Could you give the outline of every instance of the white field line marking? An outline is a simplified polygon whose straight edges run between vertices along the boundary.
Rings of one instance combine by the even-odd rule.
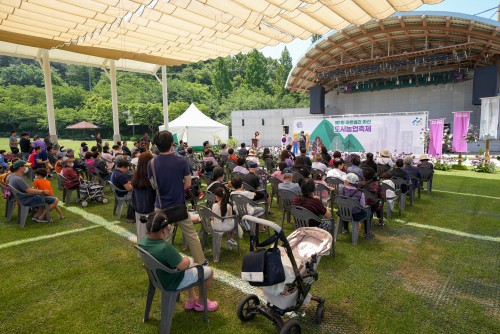
[[[124,228],[108,222],[103,217],[91,214],[77,207],[71,207],[64,207],[68,210],[85,218],[94,223],[104,227],[110,231],[123,237],[134,243],[137,243],[137,236]],[[265,302],[261,288],[251,287],[248,283],[243,281],[238,277],[228,272],[221,269],[215,269],[215,278],[221,282],[241,291],[246,294],[255,294],[264,302]]]
[[[489,196],[485,195],[481,195],[469,193],[463,193],[447,191],[442,190],[438,190],[432,189],[432,192],[448,193],[451,194],[467,196],[478,197],[492,199],[496,199],[500,200],[500,197]]]
[[[445,228],[434,226],[421,224],[417,223],[407,222],[403,220],[399,219],[394,219],[392,220],[403,224],[421,228],[433,230],[450,234],[481,240],[486,241],[500,242],[500,237],[494,237],[476,234],[473,234]]]
[[[36,237],[19,240],[2,244],[0,244],[0,249],[3,249],[23,244],[42,240],[49,239],[61,236],[84,231],[101,227],[102,226],[96,225],[92,225],[94,226],[90,226],[82,228],[70,230],[65,231],[53,234]]]
[[[110,222],[100,216],[86,212],[86,211],[80,208],[72,206],[65,206],[65,209],[81,216],[93,223],[99,226],[102,226],[108,230],[125,238],[134,243],[137,243],[137,236],[126,229],[122,227],[117,225],[119,221]]]

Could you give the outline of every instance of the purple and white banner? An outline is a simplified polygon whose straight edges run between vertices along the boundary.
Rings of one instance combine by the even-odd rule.
[[[461,112],[454,112],[453,138],[452,143],[452,152],[467,152],[467,143],[465,139],[464,139],[467,134],[469,126],[470,115],[470,111],[465,111]]]
[[[430,138],[429,143],[428,154],[433,157],[441,157],[442,153],[443,138],[444,122],[445,119],[433,119],[429,121],[429,136]]]
[[[424,153],[424,142],[420,140],[421,132],[427,123],[428,112],[422,110],[421,112],[386,114],[375,114],[343,115],[324,117],[310,117],[294,118],[292,135],[295,139],[302,130],[307,138],[306,145],[310,150],[317,151],[324,146],[330,151],[365,152],[378,152],[386,147],[390,152],[420,154]]]

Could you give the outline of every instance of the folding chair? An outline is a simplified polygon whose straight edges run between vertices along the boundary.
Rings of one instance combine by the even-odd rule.
[[[352,198],[345,196],[338,195],[334,197],[334,203],[338,205],[338,209],[337,214],[339,218],[339,221],[337,225],[337,230],[335,235],[338,235],[339,229],[343,221],[352,222],[352,244],[357,246],[358,240],[358,226],[361,221],[366,221],[367,227],[367,237],[370,238],[371,236],[371,210],[369,206],[363,206],[358,202]],[[366,212],[366,216],[360,221],[354,220],[353,215],[353,209],[355,208],[362,210]]]
[[[80,200],[80,196],[79,189],[77,188],[72,189],[64,187],[64,182],[67,181],[67,177],[66,179],[62,174],[57,173],[58,182],[61,186],[63,193],[63,202],[66,204],[70,204],[73,191],[76,191],[76,198],[75,203],[78,203],[79,198]]]
[[[234,215],[223,217],[221,217],[208,208],[200,205],[197,211],[200,217],[203,226],[202,233],[202,243],[203,247],[206,247],[208,243],[208,238],[211,233],[212,237],[212,254],[214,262],[219,262],[223,233],[234,232],[238,235],[238,218]],[[227,232],[219,231],[212,228],[211,222],[212,218],[221,220],[222,221],[232,219],[234,223],[234,226],[232,230]],[[236,239],[239,254],[240,249],[240,245],[239,236]]]
[[[426,168],[419,168],[420,174],[421,172],[422,178],[421,185],[423,186],[424,181],[426,184],[427,182],[427,194],[430,195],[432,190],[432,184],[434,172],[432,169]]]
[[[263,206],[264,207],[264,211],[266,218],[267,219],[268,219],[269,209],[269,205],[267,201],[267,196],[268,198],[267,192],[265,189],[261,190],[257,190],[248,184],[244,182],[242,184],[244,190],[249,191],[255,193],[262,193],[264,197],[260,200],[259,201],[255,201],[259,206]]]
[[[272,206],[272,204],[275,193],[277,197],[277,202],[279,202],[278,187],[279,184],[283,182],[275,177],[269,176],[269,181],[271,184],[270,206],[271,208]]]
[[[129,204],[129,200],[127,195],[121,196],[118,195],[118,191],[124,191],[119,189],[110,181],[108,181],[108,185],[109,184],[114,195],[115,200],[114,203],[113,215],[117,214],[119,220],[121,216],[123,208],[125,204]]]
[[[8,222],[10,222],[14,208],[16,204],[16,200],[13,196],[10,197],[6,199],[6,204],[5,217],[6,217]],[[0,188],[2,192],[4,195],[6,188],[7,187],[0,183]]]
[[[297,194],[289,190],[283,189],[279,189],[278,192],[278,197],[283,210],[282,217],[282,222],[281,227],[284,228],[284,226],[285,214],[287,217],[287,223],[290,224],[291,218],[291,208],[293,200],[297,195]]]
[[[18,216],[17,221],[21,228],[24,228],[29,211],[31,208],[36,207],[44,206],[47,207],[48,205],[44,200],[39,204],[38,205],[28,206],[23,204],[24,199],[31,197],[38,196],[42,196],[43,199],[43,195],[40,195],[23,193],[11,186],[11,191],[13,195],[18,202]]]
[[[381,188],[384,193],[387,194],[387,190],[391,190],[395,193],[395,197],[389,197],[385,196],[385,197],[382,201],[382,205],[383,205],[389,200],[394,200],[395,203],[398,203],[398,207],[399,217],[401,217],[401,207],[398,200],[401,196],[401,191],[392,187],[391,186],[387,184],[382,182],[381,184]],[[389,203],[387,203],[386,214],[389,221],[392,217],[392,211]]]
[[[166,334],[170,333],[175,306],[178,294],[182,291],[197,286],[199,286],[201,296],[204,303],[204,314],[205,322],[208,322],[208,311],[207,300],[204,277],[204,270],[202,265],[193,266],[198,270],[198,281],[186,287],[175,291],[168,291],[164,289],[160,279],[158,273],[162,271],[170,274],[181,272],[176,269],[171,269],[161,263],[157,260],[148,252],[142,248],[135,245],[134,247],[138,250],[141,257],[144,262],[144,267],[148,275],[149,280],[146,304],[143,321],[145,322],[149,319],[149,315],[156,288],[161,291],[161,333]]]

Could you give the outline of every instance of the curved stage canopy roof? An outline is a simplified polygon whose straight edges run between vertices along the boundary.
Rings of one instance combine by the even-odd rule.
[[[398,13],[386,19],[375,19],[361,25],[352,25],[342,30],[328,34],[312,45],[290,73],[287,82],[287,87],[293,91],[308,92],[310,87],[320,85],[328,92],[350,83],[360,83],[366,80],[447,71],[456,71],[460,69],[472,69],[478,66],[494,64],[496,55],[500,54],[500,24],[494,21],[464,14],[441,12],[415,12],[411,13]]]
[[[436,4],[442,0],[254,0],[36,0],[1,0],[0,5],[0,42],[0,53],[24,57],[36,57],[37,48],[51,49],[51,60],[103,66],[104,59],[129,60],[116,63],[118,69],[155,73],[158,67],[138,64],[142,62],[158,65],[175,65],[225,56],[283,42],[288,42],[297,37],[303,39],[309,38],[312,34],[324,34],[333,29],[341,29],[351,24],[363,24],[373,18],[383,19],[397,11],[410,11],[424,4]],[[72,51],[86,56],[66,55],[60,51]],[[17,48],[7,43],[25,46]]]

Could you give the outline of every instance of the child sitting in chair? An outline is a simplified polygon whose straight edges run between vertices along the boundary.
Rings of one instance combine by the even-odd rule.
[[[42,168],[39,168],[35,170],[35,180],[33,184],[35,189],[43,190],[47,190],[48,192],[48,196],[54,196],[53,193],[52,185],[51,185],[50,181],[46,180],[47,173],[46,169]],[[56,204],[55,209],[59,215],[60,220],[65,218],[61,209],[60,209]]]
[[[212,211],[216,214],[221,217],[226,217],[232,215],[232,208],[229,202],[229,194],[225,188],[226,187],[217,187],[214,191],[215,198],[216,202],[212,205]],[[234,219],[227,219],[223,220],[217,219],[213,219],[211,222],[212,228],[217,231],[223,232],[232,231],[234,227]],[[240,238],[243,236],[243,232],[242,228],[238,224],[238,236],[233,232],[228,232],[227,243],[228,248],[237,247],[238,245],[234,238]]]
[[[166,215],[161,212],[148,215],[147,225],[148,235],[139,240],[139,246],[146,250],[157,260],[164,265],[172,269],[178,269],[180,272],[170,273],[160,271],[158,275],[164,288],[169,291],[173,291],[181,289],[194,283],[198,280],[198,274],[197,269],[193,267],[193,259],[181,255],[177,249],[171,244],[164,241],[169,233],[169,224]],[[184,309],[193,310],[200,312],[204,312],[203,298],[197,297],[194,288],[188,288],[188,299],[184,305]],[[214,272],[212,268],[204,266],[204,276],[206,292],[212,284]],[[215,311],[218,307],[218,302],[207,300],[208,311]]]

